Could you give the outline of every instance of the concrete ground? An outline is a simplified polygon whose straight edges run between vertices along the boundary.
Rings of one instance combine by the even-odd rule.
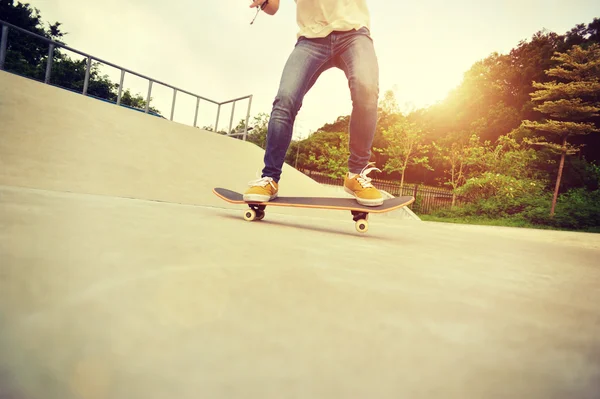
[[[251,223],[242,220],[242,207],[225,203],[209,192],[214,185],[233,187],[252,179],[263,154],[256,146],[126,110],[1,72],[0,77],[0,207],[0,399],[149,398],[505,398],[596,398],[600,397],[600,235],[594,234],[434,223],[372,215],[368,234],[358,234],[347,212],[268,208],[265,220]],[[285,194],[336,195],[289,167]]]

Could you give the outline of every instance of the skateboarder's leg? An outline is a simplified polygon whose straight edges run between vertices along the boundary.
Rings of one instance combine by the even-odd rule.
[[[352,108],[349,130],[349,142],[350,156],[348,162],[348,168],[351,173],[356,174],[360,173],[370,160],[372,145],[376,127],[379,89],[379,71],[378,62],[374,48],[373,42],[366,27],[347,36],[342,44],[343,48],[336,59],[337,63],[346,75],[351,94]]]
[[[310,39],[300,38],[288,59],[283,70],[278,91],[274,101],[269,121],[264,159],[264,166],[260,179],[248,183],[251,187],[244,193],[244,201],[269,201],[277,196],[279,181],[286,154],[292,138],[294,122],[297,114],[301,107],[304,97],[322,73],[333,66],[329,38],[317,39]]]
[[[379,68],[373,42],[366,27],[345,35],[338,43],[340,50],[335,62],[346,74],[351,94],[352,108],[349,130],[349,153],[348,168],[352,178],[347,176],[345,180],[345,190],[357,198],[358,202],[364,205],[380,205],[383,201],[383,196],[371,183],[367,173],[377,168],[369,168],[369,163],[376,126],[379,89]]]
[[[265,166],[262,172],[262,177],[271,177],[275,182],[279,181],[284,160],[292,138],[294,122],[306,94],[324,71],[332,67],[330,46],[328,38],[320,39],[310,39],[300,38],[288,59],[283,71],[278,92],[275,98],[269,122],[264,161]]]

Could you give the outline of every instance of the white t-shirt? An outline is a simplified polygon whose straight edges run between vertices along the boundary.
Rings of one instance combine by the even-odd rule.
[[[346,31],[363,27],[370,28],[370,14],[365,0],[295,0],[297,7],[297,22],[300,29],[296,37],[304,36],[308,38],[318,38],[327,36],[333,31]]]

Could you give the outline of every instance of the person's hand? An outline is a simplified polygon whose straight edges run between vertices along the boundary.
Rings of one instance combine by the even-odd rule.
[[[263,2],[264,4],[266,0],[254,0],[250,6],[250,8],[258,7],[262,6]]]
[[[265,10],[269,4],[269,0],[253,0],[252,5],[251,3],[250,8],[255,8],[257,9],[256,14],[252,21],[249,23],[252,25],[254,21],[260,12],[261,10]],[[274,0],[273,7],[264,11],[268,14],[272,15],[276,12],[278,8],[279,0]]]

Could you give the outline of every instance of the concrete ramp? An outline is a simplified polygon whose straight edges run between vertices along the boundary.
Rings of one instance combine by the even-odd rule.
[[[242,191],[247,188],[247,182],[257,177],[262,168],[263,150],[252,143],[234,139],[121,107],[0,71],[0,120],[2,124],[2,139],[0,143],[0,185],[150,200],[195,205],[231,207],[210,192],[213,187],[220,186]],[[280,195],[300,195],[339,196],[339,191],[323,186],[286,164],[282,177]],[[274,208],[274,212],[315,215],[315,211],[309,211]],[[319,216],[339,215],[338,213],[316,211]]]
[[[348,213],[270,208],[264,221],[249,223],[241,219],[240,207],[229,207],[209,191],[216,184],[241,190],[262,164],[262,151],[251,144],[177,124],[0,72],[0,399],[270,399],[293,398],[461,399],[466,398],[597,399],[600,391],[600,237],[596,234],[443,224],[373,217],[368,235],[357,234]],[[339,195],[286,166],[282,194]]]

